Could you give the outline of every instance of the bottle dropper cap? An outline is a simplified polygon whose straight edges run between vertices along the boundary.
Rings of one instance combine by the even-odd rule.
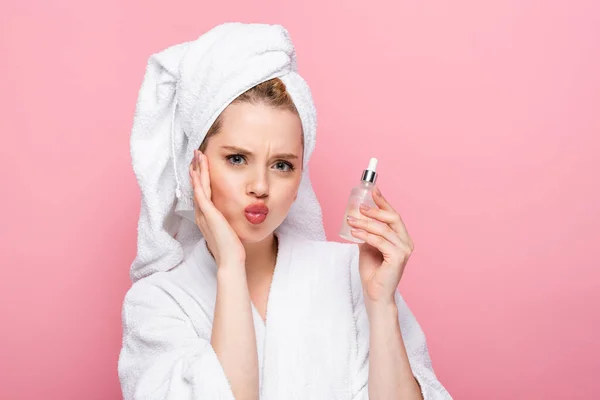
[[[377,158],[371,158],[368,165],[367,169],[363,171],[363,172],[361,180],[366,182],[375,183],[377,178],[377,174],[376,169],[378,162]]]
[[[368,165],[367,169],[372,171],[375,172],[376,172],[376,169],[378,162],[377,158],[371,158]]]

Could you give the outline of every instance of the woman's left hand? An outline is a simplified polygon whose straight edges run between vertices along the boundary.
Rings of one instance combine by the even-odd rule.
[[[373,199],[378,208],[361,206],[360,213],[369,218],[364,219],[348,218],[348,222],[352,228],[352,235],[366,242],[359,245],[359,270],[366,302],[375,303],[393,303],[395,291],[403,274],[404,269],[414,248],[413,243],[400,216],[381,194],[377,187],[373,192]]]

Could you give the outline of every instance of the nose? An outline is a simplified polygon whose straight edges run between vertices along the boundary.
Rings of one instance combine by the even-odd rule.
[[[248,194],[258,198],[263,198],[269,196],[269,187],[268,176],[267,171],[263,168],[257,168],[251,175],[247,187],[247,192]]]

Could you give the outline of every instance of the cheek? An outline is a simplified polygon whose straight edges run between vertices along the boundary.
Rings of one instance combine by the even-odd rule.
[[[277,194],[278,202],[282,207],[289,208],[295,200],[297,196],[299,184],[299,180],[295,181],[287,181],[277,187]]]
[[[217,209],[226,216],[229,214],[228,210],[232,207],[231,203],[233,203],[235,197],[239,190],[239,183],[232,174],[227,174],[220,170],[213,171],[211,168],[211,195],[213,203]]]

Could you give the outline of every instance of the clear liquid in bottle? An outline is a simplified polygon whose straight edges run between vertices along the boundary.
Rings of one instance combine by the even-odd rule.
[[[364,243],[364,241],[353,236],[351,232],[352,227],[348,224],[347,219],[349,215],[359,219],[366,219],[367,217],[362,214],[359,208],[361,204],[365,204],[371,207],[377,207],[373,200],[372,193],[375,188],[375,184],[377,177],[376,169],[378,160],[372,157],[366,170],[364,170],[360,183],[352,189],[344,215],[342,226],[339,233],[340,237],[351,242],[358,243]]]

